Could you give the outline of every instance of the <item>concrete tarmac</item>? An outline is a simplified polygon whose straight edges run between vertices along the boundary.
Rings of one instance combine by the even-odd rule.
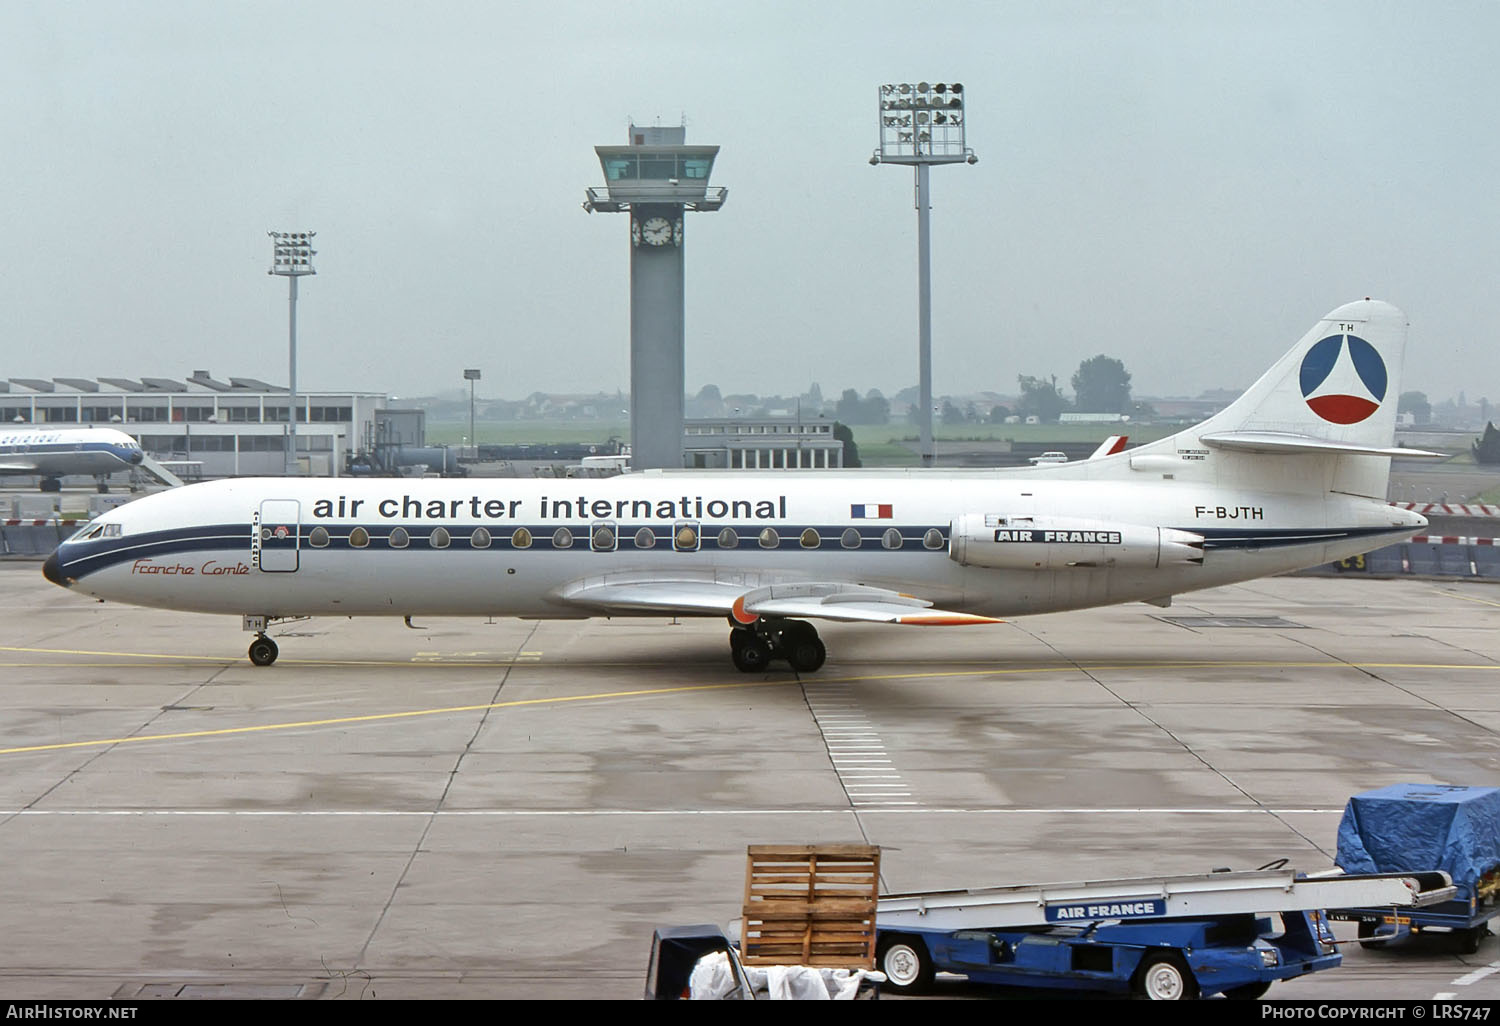
[[[1400,781],[1493,785],[1500,777],[1500,587],[1457,581],[1279,578],[1182,596],[1171,609],[1132,605],[962,629],[820,624],[829,664],[803,681],[785,669],[747,677],[729,665],[726,625],[716,620],[493,621],[311,620],[275,630],[282,658],[270,669],[250,666],[237,620],[101,604],[45,583],[35,562],[0,563],[0,896],[0,997],[11,999],[246,997],[321,999],[639,998],[654,927],[737,917],[749,843],[863,842],[881,845],[884,888],[892,891],[1255,868],[1280,857],[1309,872],[1331,867],[1343,804],[1351,794]],[[1473,957],[1430,944],[1402,952],[1347,947],[1344,967],[1272,987],[1269,999],[1500,999],[1500,941],[1490,937]],[[1035,996],[939,980],[948,997]]]

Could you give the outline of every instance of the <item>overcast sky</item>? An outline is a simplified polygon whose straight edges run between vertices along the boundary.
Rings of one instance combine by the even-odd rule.
[[[4,314],[0,377],[188,375],[192,370],[287,381],[286,279],[268,277],[270,230],[317,230],[317,276],[301,281],[298,385],[422,394],[463,388],[462,368],[482,368],[481,396],[628,389],[628,220],[583,212],[584,189],[604,182],[593,146],[626,143],[627,124],[688,124],[688,140],[722,146],[711,183],[730,190],[721,212],[687,215],[687,386],[762,393],[878,387],[888,394],[916,382],[916,221],[910,168],[870,166],[881,81],[962,81],[969,103],[968,140],[980,161],[932,170],[935,391],[1014,391],[1017,374],[1071,376],[1081,360],[1102,352],[1124,360],[1138,394],[1189,395],[1211,387],[1243,388],[1329,309],[1367,295],[1397,303],[1413,322],[1403,389],[1500,399],[1500,346],[1488,311],[1500,279],[1500,5],[1493,2],[1016,3],[758,2],[231,2],[10,0],[0,6],[0,300]]]

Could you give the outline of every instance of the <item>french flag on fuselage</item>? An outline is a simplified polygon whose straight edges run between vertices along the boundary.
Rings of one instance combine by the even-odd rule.
[[[891,519],[893,515],[893,504],[852,504],[851,509],[851,519]]]

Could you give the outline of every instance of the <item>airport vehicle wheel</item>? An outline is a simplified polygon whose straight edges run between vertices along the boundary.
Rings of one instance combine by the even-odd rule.
[[[1461,930],[1457,932],[1459,951],[1464,954],[1476,954],[1489,930],[1484,925],[1470,929]]]
[[[1258,983],[1248,984],[1225,991],[1225,997],[1234,1000],[1244,1000],[1251,1001],[1260,999],[1268,992],[1271,986],[1271,981],[1263,981]]]
[[[771,660],[771,651],[766,642],[757,637],[750,637],[738,648],[732,648],[732,658],[735,666],[744,673],[762,672],[767,668]]]
[[[1156,953],[1147,957],[1136,975],[1135,990],[1139,997],[1149,1000],[1183,1000],[1195,998],[1198,992],[1196,982],[1188,968],[1175,953]]]
[[[924,943],[918,938],[901,935],[894,935],[881,940],[877,958],[877,967],[887,978],[886,987],[896,993],[922,993],[930,989],[934,976],[934,968]]]
[[[810,630],[803,635],[795,637],[788,644],[787,658],[793,670],[803,673],[810,673],[819,670],[826,660],[826,647],[816,634]]]
[[[248,653],[250,661],[257,666],[268,666],[275,662],[279,654],[279,649],[275,642],[268,637],[258,636],[250,645]]]

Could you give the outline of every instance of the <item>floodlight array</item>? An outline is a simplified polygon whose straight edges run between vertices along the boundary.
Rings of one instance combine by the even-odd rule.
[[[959,111],[963,109],[963,87],[961,83],[931,85],[925,82],[915,83],[890,83],[880,86],[882,111],[934,110]]]
[[[961,83],[923,83],[886,83],[879,87],[880,147],[872,161],[887,160],[948,162],[968,159],[964,129],[966,115],[964,87]]]
[[[311,259],[317,252],[311,248],[311,241],[317,232],[268,232],[273,241],[273,266],[267,273],[286,275],[307,275],[316,273],[312,265]]]

